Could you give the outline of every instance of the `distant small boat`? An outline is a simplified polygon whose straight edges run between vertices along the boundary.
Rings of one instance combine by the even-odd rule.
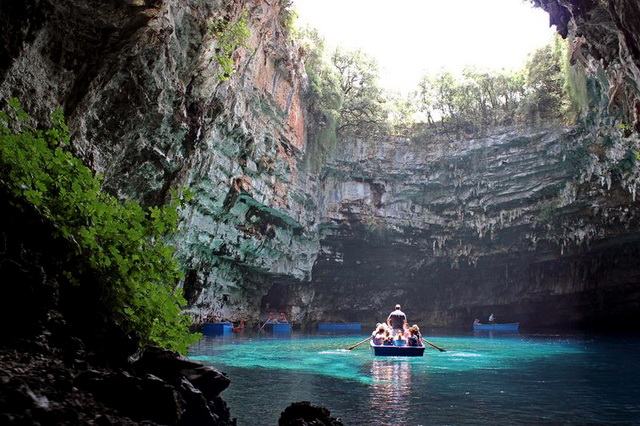
[[[518,331],[519,323],[492,323],[494,324],[488,323],[490,324],[473,324],[473,330],[496,331],[508,331],[513,332]]]
[[[375,356],[423,356],[425,345],[417,346],[409,346],[405,345],[401,346],[391,345],[375,345],[371,339],[370,344],[372,349]]]

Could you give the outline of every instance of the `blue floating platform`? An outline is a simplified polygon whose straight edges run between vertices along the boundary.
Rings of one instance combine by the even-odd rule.
[[[267,323],[264,328],[268,331],[275,333],[291,333],[291,331],[292,327],[290,323]]]
[[[204,323],[203,328],[203,334],[208,335],[221,335],[229,333],[232,333],[233,324],[230,322],[219,322],[215,323]]]
[[[361,331],[361,323],[338,323],[326,322],[318,323],[318,330],[325,331]]]

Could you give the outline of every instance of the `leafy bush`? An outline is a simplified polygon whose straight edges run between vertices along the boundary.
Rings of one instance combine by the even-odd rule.
[[[241,16],[236,22],[220,18],[214,21],[210,28],[219,43],[218,51],[216,58],[221,67],[223,72],[219,79],[222,81],[227,80],[235,71],[235,62],[232,56],[236,49],[243,47],[248,47],[248,41],[251,34],[248,25],[248,14],[244,10]]]
[[[331,59],[333,67],[337,70],[340,81],[340,87],[342,94],[342,104],[340,109],[339,124],[337,130],[339,135],[368,136],[383,133],[387,130],[387,122],[388,114],[386,108],[388,96],[378,85],[378,65],[374,58],[359,50],[343,51],[336,49],[333,53]]]
[[[296,42],[304,56],[305,67],[309,84],[306,94],[311,129],[309,136],[306,163],[316,169],[332,156],[337,146],[338,137],[364,137],[381,134],[389,130],[388,96],[378,85],[378,75],[377,64],[373,58],[358,50],[350,51],[335,50],[327,53],[324,40],[314,28],[297,29]]]
[[[520,108],[526,121],[542,121],[562,119],[567,116],[570,106],[569,97],[567,96],[565,82],[567,77],[563,66],[567,52],[566,42],[556,35],[552,42],[535,51],[528,62],[526,68],[526,95]]]
[[[279,16],[279,20],[283,29],[286,34],[290,35],[294,33],[296,25],[295,23],[299,16],[293,6],[293,0],[286,0],[282,2]]]
[[[16,99],[11,99],[8,108],[0,113],[0,183],[15,199],[21,209],[34,211],[53,227],[56,237],[68,241],[73,250],[67,257],[65,274],[71,283],[80,286],[99,286],[95,293],[101,294],[108,317],[127,332],[136,336],[143,345],[152,343],[184,353],[199,336],[188,333],[189,318],[180,312],[185,303],[176,286],[181,274],[172,248],[163,240],[177,229],[178,217],[177,208],[187,201],[189,194],[182,197],[175,196],[170,204],[160,207],[152,207],[145,212],[139,204],[133,201],[122,201],[101,191],[101,181],[77,158],[65,150],[70,140],[61,111],[52,115],[52,127],[45,130],[38,130],[31,125],[29,116],[24,112]],[[90,275],[94,280],[85,280]]]

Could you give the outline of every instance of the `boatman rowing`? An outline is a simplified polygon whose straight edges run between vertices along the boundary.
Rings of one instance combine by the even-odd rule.
[[[392,330],[393,336],[397,335],[398,331],[403,331],[403,324],[407,321],[405,313],[401,311],[401,307],[400,303],[395,305],[395,310],[390,313],[387,319],[387,324]]]

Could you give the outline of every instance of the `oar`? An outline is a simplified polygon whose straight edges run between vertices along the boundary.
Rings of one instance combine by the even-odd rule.
[[[423,342],[428,344],[433,347],[437,349],[441,352],[446,352],[446,350],[437,346],[433,344],[427,340],[423,338],[422,337]]]
[[[370,340],[372,338],[371,336],[354,345],[346,349],[351,350]]]

